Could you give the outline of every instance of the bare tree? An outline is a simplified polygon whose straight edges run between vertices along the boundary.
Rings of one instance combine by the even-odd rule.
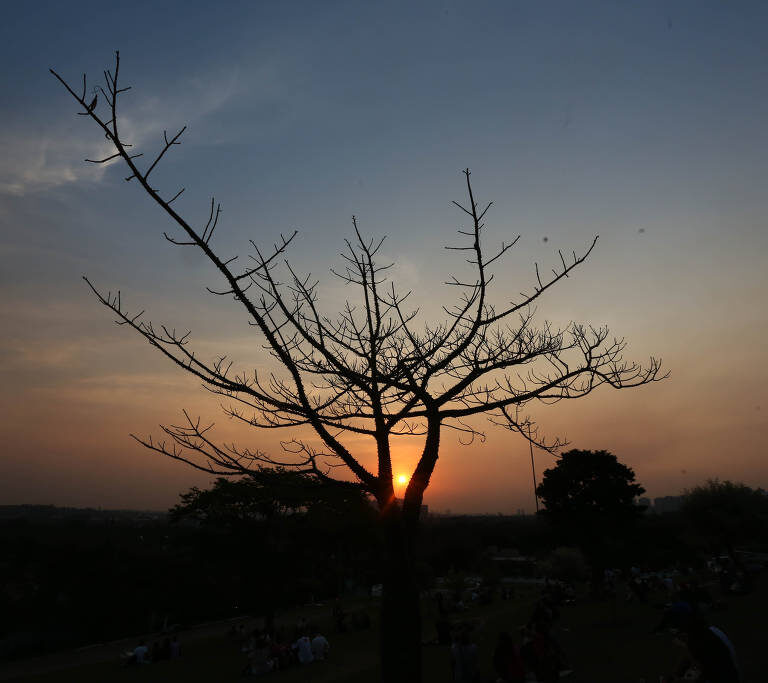
[[[206,361],[192,350],[190,336],[145,320],[142,313],[126,312],[119,294],[104,293],[85,278],[98,299],[117,316],[117,323],[133,329],[172,362],[201,380],[205,388],[228,399],[227,415],[257,429],[291,430],[280,455],[216,442],[210,426],[184,412],[184,424],[162,427],[162,439],[134,437],[145,447],[209,473],[219,475],[245,475],[263,465],[293,467],[321,478],[333,478],[339,466],[376,499],[386,540],[381,648],[383,680],[420,680],[420,625],[418,592],[413,569],[415,533],[424,494],[437,463],[443,430],[456,430],[464,443],[484,435],[474,418],[483,416],[553,453],[563,442],[545,440],[523,408],[532,401],[551,403],[585,396],[599,386],[633,387],[661,379],[660,362],[652,357],[647,367],[623,360],[624,340],[610,337],[608,329],[572,323],[559,330],[547,323],[535,326],[533,303],[590,256],[598,237],[579,255],[563,256],[550,276],[542,277],[537,264],[532,289],[500,307],[488,301],[493,268],[516,243],[519,236],[488,254],[484,245],[484,221],[492,203],[481,206],[475,198],[469,169],[464,171],[467,198],[464,204],[454,202],[466,222],[453,249],[462,252],[475,271],[470,279],[449,279],[458,294],[441,323],[417,325],[417,311],[407,307],[408,296],[387,279],[388,265],[377,260],[383,240],[365,239],[352,217],[353,234],[342,253],[344,268],[331,272],[356,293],[336,316],[328,316],[318,305],[318,281],[296,271],[284,257],[297,232],[265,250],[252,241],[251,262],[240,269],[213,249],[213,240],[221,209],[214,199],[202,228],[180,215],[176,203],[185,189],[169,195],[154,187],[149,177],[186,130],[165,137],[159,152],[145,167],[120,134],[118,108],[119,97],[130,88],[120,86],[120,58],[117,52],[113,71],[107,71],[97,98],[87,102],[86,76],[80,93],[54,71],[50,70],[82,108],[78,114],[90,118],[114,146],[114,154],[90,163],[103,164],[120,157],[130,170],[126,180],[137,182],[174,223],[179,233],[165,236],[173,245],[201,250],[223,278],[223,285],[210,293],[236,298],[252,325],[258,328],[276,368],[267,374],[234,372],[226,356]],[[395,497],[391,452],[392,441],[404,435],[423,437],[421,454],[400,502]],[[376,466],[372,472],[344,442],[348,435],[369,437],[375,446]]]

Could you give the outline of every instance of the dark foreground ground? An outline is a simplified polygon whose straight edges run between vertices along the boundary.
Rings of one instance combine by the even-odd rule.
[[[682,652],[668,634],[652,635],[651,630],[660,619],[659,596],[649,604],[627,603],[620,596],[614,601],[595,602],[581,596],[574,605],[563,607],[556,632],[575,672],[563,680],[575,683],[657,682],[659,676],[672,670]],[[217,624],[182,633],[183,655],[181,659],[132,668],[120,668],[119,654],[136,643],[125,641],[0,667],[0,680],[28,683],[81,683],[166,682],[203,683],[254,680],[239,677],[246,660],[234,643],[224,635],[229,625]],[[337,634],[333,632],[329,606],[315,606],[283,615],[285,623],[294,623],[301,615],[317,622],[331,643],[331,655],[329,661],[272,673],[260,678],[271,683],[327,682],[368,683],[378,679],[376,627],[366,631]],[[749,596],[726,597],[723,608],[710,613],[710,621],[724,629],[735,645],[741,664],[745,683],[760,683],[765,680],[766,632],[764,616],[768,610],[768,591],[763,581]],[[473,608],[453,617],[474,625],[475,639],[479,646],[482,682],[495,681],[490,660],[499,631],[507,630],[514,634],[530,615],[537,593],[520,590],[516,599]],[[450,657],[447,647],[424,645],[425,683],[451,682]],[[425,606],[425,639],[434,638],[434,619],[431,604]],[[367,604],[372,617],[376,610],[375,601]]]

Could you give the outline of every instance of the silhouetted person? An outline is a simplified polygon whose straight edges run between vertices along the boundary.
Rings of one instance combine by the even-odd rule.
[[[524,644],[522,650],[522,656],[527,670],[531,670],[535,673],[538,683],[553,683],[559,680],[561,669],[565,666],[565,662],[562,650],[550,633],[550,623],[544,619],[534,623],[532,628],[524,630]]]
[[[740,675],[734,647],[723,631],[716,627],[708,625],[701,616],[689,611],[675,609],[665,616],[668,626],[675,631],[676,637],[686,646],[686,654],[674,673],[677,678],[683,679],[687,671],[693,667],[697,668],[701,673],[698,679],[699,683],[740,683]]]
[[[525,669],[519,649],[508,632],[500,632],[493,656],[493,665],[499,681],[506,683],[522,683],[525,679]]]
[[[260,675],[273,671],[274,665],[270,655],[270,645],[268,641],[263,635],[256,639],[255,645],[249,656],[250,662],[250,671],[252,675]]]
[[[292,650],[286,641],[285,632],[281,629],[277,629],[271,643],[271,656],[275,664],[275,668],[279,669],[283,669],[289,666],[292,661]]]
[[[329,651],[329,642],[322,634],[317,633],[311,642],[311,646],[314,660],[319,661],[327,659]]]
[[[459,632],[458,635],[451,648],[452,663],[453,671],[453,679],[455,683],[468,683],[476,681],[478,672],[477,665],[477,645],[472,642],[468,628],[462,627]]]
[[[308,664],[313,662],[314,658],[311,641],[307,633],[303,633],[296,641],[293,645],[293,648],[296,653],[299,664]]]
[[[170,643],[169,648],[169,655],[170,659],[178,659],[181,655],[181,646],[177,635],[174,635]]]
[[[146,644],[144,640],[141,640],[137,646],[133,651],[132,658],[132,663],[139,664],[144,664],[148,663],[149,649]]]

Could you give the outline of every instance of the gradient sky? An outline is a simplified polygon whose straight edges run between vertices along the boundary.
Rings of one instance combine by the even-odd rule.
[[[602,390],[575,402],[531,409],[547,434],[567,437],[575,448],[610,450],[631,467],[652,496],[674,494],[716,476],[768,487],[768,362],[768,218],[768,5],[761,2],[289,2],[29,2],[6,5],[0,27],[0,151],[0,502],[165,509],[190,485],[204,485],[211,479],[140,448],[127,435],[157,433],[157,423],[177,421],[182,407],[217,421],[222,436],[260,447],[264,437],[236,430],[192,379],[174,370],[128,329],[117,328],[80,279],[84,273],[103,289],[121,289],[129,308],[146,308],[151,319],[192,330],[201,353],[230,353],[244,363],[261,363],[260,343],[232,303],[207,295],[203,286],[218,284],[214,271],[196,255],[167,245],[161,233],[172,227],[118,166],[97,169],[81,161],[104,150],[104,142],[47,71],[50,66],[77,83],[84,70],[95,78],[121,50],[123,76],[135,89],[125,97],[124,134],[149,155],[162,140],[162,130],[190,127],[155,178],[166,193],[187,186],[181,208],[189,218],[202,218],[212,193],[225,207],[217,238],[220,253],[245,253],[248,239],[270,245],[281,232],[300,229],[290,257],[297,267],[319,275],[326,311],[336,310],[344,292],[329,276],[355,213],[368,234],[388,235],[386,254],[399,263],[395,276],[404,289],[414,288],[428,320],[456,293],[441,283],[460,267],[454,252],[444,252],[462,218],[449,201],[463,199],[461,168],[471,167],[478,198],[496,201],[488,220],[489,243],[522,237],[494,284],[493,300],[501,303],[532,285],[534,260],[547,269],[558,264],[557,249],[581,251],[599,233],[600,243],[587,262],[541,301],[539,319],[601,323],[630,342],[626,356],[642,361],[659,355],[672,376],[662,383],[627,391]],[[487,443],[463,449],[449,432],[426,501],[432,508],[471,512],[532,509],[528,447],[505,432],[489,431]],[[416,446],[406,443],[394,454],[399,470],[411,465]],[[550,455],[538,454],[538,472],[554,463]]]

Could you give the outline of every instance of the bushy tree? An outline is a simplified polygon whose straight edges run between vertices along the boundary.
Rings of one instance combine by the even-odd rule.
[[[348,521],[370,516],[373,511],[372,503],[362,490],[353,483],[341,481],[327,482],[311,476],[280,468],[261,467],[254,471],[252,475],[237,479],[217,478],[210,489],[194,487],[180,496],[181,501],[170,510],[171,520],[194,519],[202,523],[222,528],[237,528],[248,527],[280,517],[301,516],[309,518],[332,517],[348,517]]]
[[[535,491],[546,507],[540,514],[550,521],[564,540],[578,544],[592,564],[595,575],[622,550],[635,522],[644,509],[635,503],[635,498],[643,494],[645,489],[635,482],[635,474],[631,468],[619,462],[616,456],[605,450],[594,451],[573,449],[562,454],[555,467],[545,470],[542,481]]]
[[[193,521],[213,534],[230,565],[231,594],[242,608],[262,613],[270,623],[280,606],[338,594],[346,579],[359,579],[370,574],[376,563],[376,546],[367,540],[375,533],[376,513],[370,499],[352,482],[327,482],[304,474],[278,469],[260,468],[250,476],[239,479],[218,478],[210,489],[193,488],[181,496],[181,502],[170,510],[170,519],[175,522]]]
[[[595,451],[574,449],[560,455],[555,467],[545,470],[542,481],[535,491],[545,506],[542,515],[551,518],[566,519],[576,517],[580,519],[598,519],[606,516],[633,517],[643,509],[635,504],[635,498],[643,494],[645,489],[635,482],[635,473],[631,468],[619,462],[616,456],[604,450]]]
[[[724,551],[734,556],[735,547],[740,544],[751,542],[763,543],[768,533],[768,496],[764,491],[752,488],[742,483],[709,479],[706,484],[686,491],[682,511],[685,517],[693,527],[697,535],[716,552]]]

